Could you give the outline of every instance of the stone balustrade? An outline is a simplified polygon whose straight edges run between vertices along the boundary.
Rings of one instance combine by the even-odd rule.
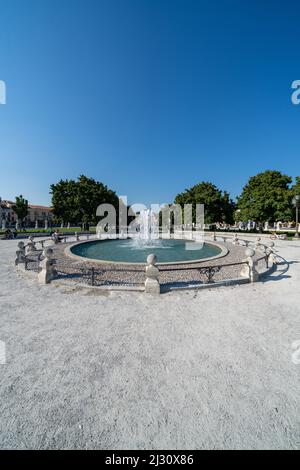
[[[38,282],[41,284],[47,284],[51,282],[56,277],[57,273],[55,267],[56,262],[53,256],[53,249],[49,247],[48,247],[44,249],[43,254],[44,258],[40,263],[40,271],[38,275]]]
[[[155,294],[160,294],[159,272],[159,270],[156,265],[157,259],[156,255],[154,254],[150,254],[147,258],[147,264],[148,264],[145,271],[146,272],[145,291],[146,293]]]
[[[254,260],[255,250],[251,248],[247,248],[245,252],[246,256],[246,258],[243,262],[246,264],[243,264],[240,274],[243,278],[244,277],[248,278],[250,282],[257,282],[259,279],[259,274],[257,270],[257,261]]]
[[[252,283],[259,280],[261,269],[258,269],[260,263],[265,260],[267,268],[271,268],[277,264],[277,257],[275,249],[275,243],[271,242],[266,245],[262,243],[259,236],[256,241],[246,243],[244,240],[239,240],[236,233],[234,238],[226,238],[226,242],[230,242],[235,245],[247,246],[245,252],[246,258],[237,263],[241,265],[240,277],[248,279]],[[56,262],[52,248],[48,246],[44,246],[45,243],[51,241],[51,239],[41,241],[39,240],[35,242],[31,235],[26,246],[23,242],[19,242],[16,252],[15,265],[23,265],[27,270],[27,260],[31,261],[30,256],[34,252],[38,252],[37,263],[39,263],[37,268],[38,272],[38,282],[42,284],[47,284],[57,277]],[[147,258],[147,265],[145,269],[146,280],[144,286],[145,293],[156,294],[160,294],[161,290],[160,279],[160,271],[157,265],[157,258],[155,254],[150,254]],[[43,257],[41,261],[41,250],[35,247],[39,242],[43,249]],[[75,235],[76,241],[80,240],[77,232]],[[255,256],[257,252],[261,252],[263,256]],[[223,265],[215,266],[220,270]],[[191,269],[198,269],[198,267],[191,267]],[[164,267],[163,272],[168,271]],[[205,269],[205,265],[203,268],[199,268],[200,270]],[[176,271],[176,267],[172,269]],[[213,280],[208,283],[213,283]]]
[[[266,253],[268,257],[268,260],[269,264],[276,265],[277,265],[277,258],[276,251],[274,247],[275,247],[275,243],[273,242],[272,241],[266,249]]]
[[[15,264],[16,266],[20,264],[20,263],[24,263],[25,265],[25,246],[24,242],[20,241],[17,246],[18,246],[18,248],[16,252]]]
[[[29,236],[28,240],[29,240],[26,246],[26,254],[31,253],[35,251],[36,251],[36,244],[34,240],[34,238],[31,234],[31,236]]]

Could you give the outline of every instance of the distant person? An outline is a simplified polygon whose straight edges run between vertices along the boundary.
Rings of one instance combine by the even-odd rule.
[[[4,238],[7,239],[12,239],[13,237],[12,233],[10,229],[6,229],[4,233]]]
[[[52,240],[53,238],[54,243],[57,243],[55,244],[59,243],[59,237],[58,232],[59,231],[55,230],[52,235]]]
[[[62,239],[62,237],[60,237],[58,228],[57,231],[56,229],[52,236],[53,241],[54,239],[55,244],[60,243]]]

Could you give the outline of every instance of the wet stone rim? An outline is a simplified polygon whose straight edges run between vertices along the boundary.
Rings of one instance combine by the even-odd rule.
[[[129,262],[106,260],[101,260],[89,258],[82,256],[76,254],[72,252],[72,247],[86,244],[93,243],[96,241],[103,242],[107,242],[110,240],[105,239],[103,240],[91,240],[75,242],[69,245],[65,249],[65,255],[78,261],[92,263],[98,265],[108,264],[111,265],[138,266],[144,266],[148,263],[146,261],[141,263],[135,262]],[[228,247],[223,243],[214,242],[205,240],[204,243],[218,248],[222,251],[219,254],[205,258],[198,259],[185,261],[167,262],[160,263],[159,261],[155,264],[158,266],[194,265],[195,264],[211,261],[227,256],[229,252]],[[182,239],[176,238],[176,240],[181,240],[185,242],[194,242],[195,240]]]

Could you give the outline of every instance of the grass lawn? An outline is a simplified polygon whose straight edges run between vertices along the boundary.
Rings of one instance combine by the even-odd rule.
[[[44,233],[48,233],[50,235],[51,228],[46,230],[41,228],[42,229],[36,229],[32,228],[34,229],[28,229],[24,231],[18,231],[18,234]],[[61,228],[60,227],[56,229],[58,229],[60,233],[69,233],[82,232],[82,231],[81,227]],[[90,227],[89,233],[96,233],[96,227]],[[0,230],[0,235],[2,235],[4,234],[4,230]]]

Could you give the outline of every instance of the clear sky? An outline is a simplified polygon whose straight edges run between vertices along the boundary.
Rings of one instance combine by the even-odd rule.
[[[176,194],[202,180],[211,181],[236,196],[250,176],[266,169],[278,169],[292,176],[299,175],[300,106],[291,105],[291,82],[300,78],[300,4],[298,0],[72,0],[0,0],[0,78],[7,84],[7,104],[0,107],[0,197],[12,199],[21,192],[31,203],[45,204],[50,202],[49,185],[63,178],[74,178],[82,173],[102,181],[121,195],[127,194],[130,202],[158,203],[171,202]]]

